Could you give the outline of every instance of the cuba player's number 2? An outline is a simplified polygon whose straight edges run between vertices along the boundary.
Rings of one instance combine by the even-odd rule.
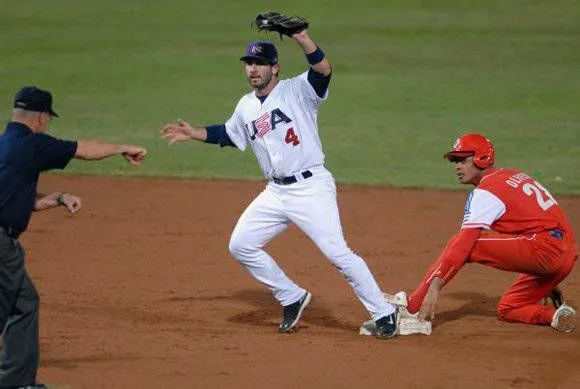
[[[553,197],[543,186],[536,181],[532,183],[527,183],[522,186],[522,189],[525,194],[529,196],[535,195],[538,204],[544,211],[547,210],[554,205],[558,203],[556,201]]]

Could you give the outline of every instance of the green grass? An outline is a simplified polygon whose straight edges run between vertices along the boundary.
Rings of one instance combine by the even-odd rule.
[[[4,58],[0,63],[0,118],[8,121],[12,96],[21,85],[34,84],[52,90],[62,118],[54,122],[52,132],[60,137],[139,143],[149,147],[152,156],[140,170],[123,165],[119,159],[98,163],[73,162],[67,171],[75,173],[154,175],[260,179],[261,174],[251,152],[242,153],[200,144],[167,146],[157,138],[163,123],[182,118],[201,125],[226,121],[247,86],[238,57],[242,54],[246,41],[259,36],[248,27],[256,12],[272,8],[308,16],[312,20],[311,35],[326,52],[334,67],[330,98],[320,109],[319,124],[329,167],[339,182],[381,184],[397,186],[457,188],[456,180],[441,155],[463,131],[476,130],[490,137],[496,145],[498,164],[521,168],[532,174],[556,193],[580,193],[580,109],[580,6],[576,0],[535,1],[405,0],[379,1],[294,1],[290,9],[287,2],[217,0],[212,2],[192,1],[52,1],[29,0],[21,2],[3,2],[0,17],[0,49]],[[307,68],[298,46],[290,38],[280,42],[274,34],[270,38],[279,43],[283,76],[293,75]]]

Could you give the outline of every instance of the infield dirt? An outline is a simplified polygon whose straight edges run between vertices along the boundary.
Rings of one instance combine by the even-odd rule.
[[[68,216],[60,209],[33,215],[32,224],[21,240],[27,252],[27,267],[41,295],[41,367],[38,379],[60,388],[368,388],[372,387],[409,388],[576,388],[580,387],[580,331],[565,335],[550,328],[503,323],[495,318],[495,304],[516,275],[469,264],[443,292],[432,336],[406,336],[384,341],[358,336],[358,327],[368,316],[345,281],[304,234],[292,226],[266,248],[295,281],[315,295],[296,334],[284,335],[275,332],[282,311],[268,291],[255,282],[227,252],[229,235],[243,209],[264,188],[262,182],[152,179],[49,175],[41,179],[39,191],[65,190],[82,196],[84,207],[76,216]],[[449,191],[407,190],[339,185],[339,202],[344,230],[349,245],[365,258],[385,292],[414,288],[461,220],[466,193]],[[580,230],[580,197],[557,196],[578,234]],[[580,306],[580,273],[576,268],[562,286],[569,303]]]

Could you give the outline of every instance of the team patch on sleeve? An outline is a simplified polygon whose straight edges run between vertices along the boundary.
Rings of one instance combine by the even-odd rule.
[[[465,206],[462,228],[480,228],[489,229],[493,223],[505,213],[505,204],[496,196],[489,191],[475,188],[475,190],[470,193]]]
[[[471,214],[471,202],[473,197],[474,191],[472,191],[469,195],[465,205],[464,212],[463,223],[470,219],[469,218]]]

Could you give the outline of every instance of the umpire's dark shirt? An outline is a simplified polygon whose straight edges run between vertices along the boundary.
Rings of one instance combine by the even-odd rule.
[[[12,228],[22,233],[26,228],[33,210],[37,191],[37,184],[40,172],[52,169],[63,169],[74,156],[77,148],[77,142],[61,140],[43,133],[35,133],[26,125],[16,122],[9,122],[5,131],[0,137],[0,226],[4,228]]]

